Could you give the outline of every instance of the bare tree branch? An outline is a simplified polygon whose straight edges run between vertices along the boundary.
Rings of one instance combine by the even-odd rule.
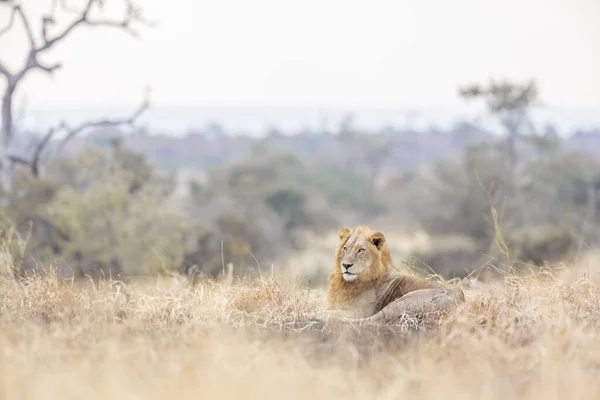
[[[26,160],[26,159],[16,155],[6,155],[5,158],[11,162],[15,164],[21,164],[30,168],[31,168],[31,164],[30,161]]]
[[[107,119],[95,121],[89,121],[81,124],[72,130],[64,121],[56,127],[51,128],[42,139],[35,147],[31,160],[29,160],[21,156],[12,154],[7,154],[3,157],[14,164],[19,164],[28,167],[36,178],[40,176],[40,165],[41,155],[55,134],[61,131],[66,131],[66,135],[63,139],[58,147],[58,151],[63,149],[67,142],[82,132],[90,128],[109,127],[123,125],[127,125],[134,126],[137,119],[149,108],[150,104],[147,98],[136,111],[127,118],[119,119]]]
[[[131,20],[116,21],[104,20],[99,20],[93,21],[88,19],[85,23],[90,26],[103,26],[108,27],[121,28],[127,32],[134,37],[138,37],[138,33],[131,27]]]
[[[51,74],[52,73],[56,70],[61,68],[62,67],[62,63],[56,63],[48,66],[41,64],[36,60],[36,64],[37,68],[44,70],[46,72]]]
[[[17,12],[19,6],[13,6],[11,9],[11,14],[7,26],[1,29],[0,30],[0,36],[1,36],[9,31],[12,27],[14,23]],[[0,62],[0,74],[4,75],[4,76],[9,80],[13,79],[11,74],[5,66]]]
[[[24,11],[20,5],[16,5],[14,8],[21,18],[22,21],[25,28],[26,33],[32,49],[35,48],[35,41],[31,27],[28,19]]]
[[[17,4],[12,7],[11,14],[8,25],[4,28],[0,30],[0,36],[6,33],[11,29],[14,24],[17,14],[21,19],[25,28],[25,32],[28,38],[31,48],[35,48],[35,41],[29,20],[21,6]]]
[[[2,63],[0,63],[0,74],[5,76],[9,81],[13,78],[11,73],[6,69]]]
[[[48,28],[50,25],[54,25],[55,21],[53,16],[49,15],[51,16],[46,16],[42,17],[42,37],[45,43],[48,41]]]
[[[88,0],[88,1],[84,10],[81,14],[80,18],[74,21],[70,24],[58,35],[51,39],[45,39],[44,44],[40,47],[36,49],[32,49],[32,51],[40,52],[46,50],[50,48],[55,44],[63,39],[75,28],[79,25],[86,22],[90,11],[92,6],[98,0]]]
[[[29,168],[35,177],[39,177],[40,173],[39,167],[40,161],[40,157],[42,152],[58,129],[52,127],[36,146],[31,160],[27,160],[26,158],[13,154],[9,154],[4,157],[14,164],[20,164]]]
[[[59,151],[63,149],[67,142],[82,132],[90,128],[109,127],[123,125],[128,125],[133,126],[138,118],[149,108],[150,104],[148,100],[145,100],[135,112],[127,118],[121,119],[106,119],[94,121],[90,121],[83,123],[74,129],[70,129],[65,123],[61,123],[61,128],[66,130],[67,134],[62,141],[58,148]]]
[[[29,20],[21,5],[13,6],[8,25],[0,31],[0,35],[9,31],[13,26],[17,16],[21,18],[30,44],[30,48],[23,67],[17,73],[11,73],[1,61],[0,64],[0,74],[7,78],[8,84],[2,97],[2,125],[0,131],[0,136],[4,145],[8,146],[12,138],[13,125],[12,120],[12,98],[19,83],[31,70],[38,69],[50,74],[62,67],[62,63],[46,64],[40,63],[38,59],[39,54],[45,52],[64,39],[79,26],[101,26],[120,29],[136,37],[137,33],[133,28],[134,23],[149,25],[153,24],[143,19],[141,9],[135,5],[132,0],[122,0],[125,4],[125,11],[122,18],[115,20],[90,18],[90,14],[94,6],[102,7],[105,0],[86,0],[84,9],[78,11],[66,4],[66,0],[53,0],[50,12],[42,17],[41,26],[41,39],[42,43],[38,46],[34,37]],[[76,18],[58,33],[52,36],[49,31],[51,26],[55,24],[54,15],[59,5],[67,12],[75,14]],[[88,127],[117,125],[123,123],[119,121],[96,121],[71,131],[68,136],[72,137]]]
[[[64,30],[53,38],[49,39],[46,38],[44,44],[35,51],[43,51],[48,49],[58,42],[62,40],[79,25],[98,26],[110,27],[123,29],[132,35],[137,37],[137,32],[130,26],[135,22],[145,25],[154,25],[149,21],[145,20],[142,15],[141,9],[135,6],[130,0],[126,0],[126,11],[122,20],[95,20],[88,18],[94,4],[102,5],[102,0],[88,0],[85,9],[80,13],[80,17],[67,26]],[[62,0],[61,5],[67,10],[74,12],[74,10],[66,5]]]
[[[17,9],[20,7],[18,6],[13,6],[11,10],[11,13],[8,24],[5,28],[1,29],[0,30],[0,37],[11,29],[14,23],[16,14],[17,14]]]
[[[54,134],[55,134],[56,130],[55,128],[51,128],[40,142],[36,147],[32,158],[31,165],[31,169],[34,176],[39,177],[39,170],[40,156],[42,152],[49,142]]]

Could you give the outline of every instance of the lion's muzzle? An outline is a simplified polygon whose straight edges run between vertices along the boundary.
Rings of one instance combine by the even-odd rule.
[[[350,268],[355,264],[351,263],[342,263],[341,266],[342,276],[345,281],[350,282],[356,279],[356,274],[350,271]]]

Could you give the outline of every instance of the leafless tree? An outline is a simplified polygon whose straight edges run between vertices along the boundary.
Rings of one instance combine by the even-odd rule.
[[[55,127],[50,128],[36,147],[31,160],[8,152],[15,135],[15,128],[13,118],[13,103],[16,90],[30,72],[35,70],[42,71],[51,75],[63,65],[59,62],[42,63],[39,56],[47,54],[60,43],[82,27],[102,27],[120,30],[137,38],[136,26],[152,24],[143,17],[141,8],[129,0],[122,0],[125,7],[121,19],[110,19],[94,16],[101,13],[105,0],[86,0],[84,8],[78,9],[68,5],[66,0],[52,0],[50,10],[41,17],[40,30],[37,36],[33,31],[31,20],[20,3],[15,1],[0,1],[0,9],[10,7],[9,21],[5,27],[0,27],[0,37],[8,32],[20,22],[28,40],[28,52],[22,66],[16,71],[10,71],[4,62],[0,59],[0,76],[4,77],[6,86],[2,96],[0,138],[1,143],[0,162],[4,160],[28,166],[35,175],[39,175],[39,162],[41,153],[56,133],[64,133],[63,143],[87,129],[128,124],[133,125],[139,116],[150,106],[147,98],[132,115],[123,119],[103,119],[86,122],[76,127],[70,127],[65,121]],[[55,27],[57,11],[73,15],[72,21],[62,28]]]

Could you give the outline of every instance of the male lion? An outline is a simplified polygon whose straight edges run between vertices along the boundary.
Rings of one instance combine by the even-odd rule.
[[[394,268],[384,234],[377,232],[373,232],[367,226],[359,226],[355,232],[345,227],[339,230],[340,242],[336,252],[336,262],[329,277],[328,299],[330,308],[347,317],[360,321],[373,321],[399,317],[406,314],[413,316],[425,316],[425,314],[448,312],[455,308],[459,302],[465,302],[464,294],[460,288],[405,275]]]

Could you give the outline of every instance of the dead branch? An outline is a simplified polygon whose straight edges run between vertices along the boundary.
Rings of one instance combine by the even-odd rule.
[[[97,0],[88,0],[85,8],[81,14],[79,18],[69,24],[62,32],[58,34],[53,38],[44,40],[44,44],[38,49],[32,49],[38,52],[44,51],[50,49],[53,45],[62,40],[78,26],[87,22],[89,13],[92,7]]]
[[[60,63],[56,63],[52,65],[48,66],[41,64],[36,60],[36,67],[43,70],[48,73],[52,73],[56,70],[62,67],[62,64]]]
[[[50,12],[42,17],[41,24],[41,44],[37,44],[29,19],[21,5],[13,5],[8,25],[0,31],[0,35],[9,31],[14,25],[17,17],[21,19],[29,42],[29,49],[24,65],[15,73],[11,73],[0,60],[0,74],[6,76],[8,83],[2,98],[2,124],[0,135],[4,145],[8,146],[12,138],[13,125],[12,120],[12,98],[19,83],[31,70],[37,69],[51,74],[63,65],[59,62],[48,64],[44,64],[38,61],[38,56],[47,51],[66,38],[79,26],[104,27],[119,29],[137,37],[137,32],[133,29],[133,24],[154,25],[143,18],[141,8],[136,6],[131,0],[123,0],[125,4],[125,9],[123,17],[115,20],[107,19],[96,19],[89,16],[95,7],[102,8],[104,0],[87,0],[83,10],[78,11],[67,5],[65,0],[53,0]],[[53,35],[50,34],[50,27],[55,24],[54,15],[59,5],[63,10],[76,15],[75,19],[59,32]],[[68,136],[72,137],[88,127],[117,125],[123,123],[118,121],[96,121],[74,129]],[[145,110],[141,109],[138,115]]]
[[[36,146],[31,160],[28,160],[23,157],[15,155],[6,155],[6,159],[15,164],[20,164],[29,168],[35,177],[39,177],[40,173],[39,169],[40,157],[41,153],[57,130],[56,128],[51,128],[43,138]]]
[[[44,137],[37,145],[34,152],[31,163],[31,169],[34,176],[39,177],[39,170],[40,156],[42,152],[49,142],[54,134],[55,134],[56,130],[55,128],[51,128]]]
[[[125,125],[134,126],[137,119],[148,109],[150,105],[148,100],[145,100],[136,111],[127,118],[119,119],[107,119],[85,122],[73,129],[69,128],[64,122],[60,125],[67,133],[58,148],[59,151],[63,149],[67,142],[82,132],[88,129],[93,128],[111,127]]]
[[[144,19],[140,8],[135,6],[130,0],[125,0],[126,4],[126,12],[122,19],[118,20],[95,19],[90,19],[89,15],[92,9],[95,4],[102,5],[102,0],[88,0],[84,10],[79,14],[79,18],[75,20],[70,24],[60,33],[50,39],[45,38],[43,46],[35,50],[39,52],[48,49],[66,37],[77,27],[81,25],[111,27],[121,29],[129,33],[133,36],[137,36],[137,32],[132,27],[133,23],[137,23],[148,26],[154,25],[153,23]],[[72,13],[76,12],[71,7],[67,6],[65,2],[61,0],[61,6],[66,10]],[[54,22],[53,17],[46,16],[47,21],[45,26]],[[43,23],[43,29],[45,29]]]
[[[8,70],[0,63],[0,74],[5,76],[9,81],[12,79],[12,76]]]
[[[16,5],[13,9],[19,14],[23,23],[31,48],[35,48],[35,40],[31,28],[28,17],[26,15],[23,9],[20,5]]]
[[[15,164],[21,164],[31,168],[31,162],[22,157],[15,155],[9,155],[11,154],[4,156],[7,158],[6,159]]]
[[[31,160],[29,160],[21,156],[11,154],[5,155],[5,158],[12,163],[28,167],[35,177],[40,177],[40,165],[41,155],[51,140],[58,132],[65,131],[66,134],[58,147],[58,151],[62,150],[68,141],[88,129],[94,128],[109,127],[124,125],[134,126],[138,118],[149,108],[150,104],[147,98],[131,115],[126,118],[120,119],[108,119],[84,122],[75,128],[71,128],[63,121],[56,127],[49,129],[42,139],[35,147]]]
[[[12,27],[14,23],[16,14],[17,14],[17,7],[19,6],[13,6],[11,10],[11,13],[8,24],[5,28],[0,29],[0,36],[1,36],[9,31]]]

